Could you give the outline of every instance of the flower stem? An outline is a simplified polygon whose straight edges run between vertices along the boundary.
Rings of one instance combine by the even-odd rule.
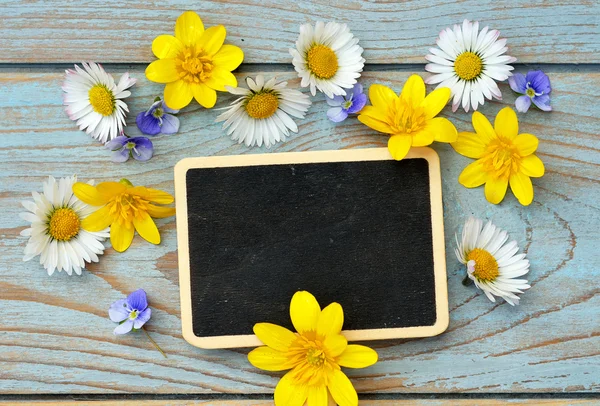
[[[473,284],[473,280],[469,278],[469,277],[468,273],[463,280],[462,283],[465,286],[471,286],[469,285]]]
[[[167,358],[167,356],[163,350],[160,347],[151,337],[147,331],[142,327],[141,328],[144,332],[148,338],[160,353],[166,358]]]

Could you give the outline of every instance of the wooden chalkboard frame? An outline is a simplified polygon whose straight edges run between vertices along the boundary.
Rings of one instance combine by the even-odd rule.
[[[371,148],[348,150],[280,153],[251,155],[187,158],[179,161],[175,167],[175,183],[177,218],[177,232],[182,328],[183,336],[186,341],[195,346],[206,349],[249,347],[259,346],[263,343],[254,334],[203,337],[199,337],[194,334],[192,323],[192,306],[189,257],[187,196],[186,178],[188,169],[205,168],[315,163],[392,160],[387,148]],[[423,158],[428,162],[429,170],[433,255],[434,263],[436,322],[428,326],[356,330],[344,330],[343,334],[348,340],[353,341],[422,337],[436,336],[447,330],[449,319],[442,200],[440,166],[438,154],[428,147],[411,149],[405,159]]]

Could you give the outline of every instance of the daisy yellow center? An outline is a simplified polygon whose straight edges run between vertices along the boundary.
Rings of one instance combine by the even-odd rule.
[[[247,112],[249,116],[255,119],[262,119],[270,117],[276,112],[279,105],[278,97],[274,93],[268,92],[264,92],[262,93],[257,93],[252,95],[248,101],[245,107]]]
[[[334,51],[330,48],[322,44],[318,44],[311,47],[306,57],[309,70],[319,79],[330,79],[337,73],[339,65],[338,64],[338,59]]]
[[[487,251],[483,249],[477,248],[470,252],[467,256],[467,261],[475,261],[475,267],[473,274],[478,280],[486,282],[494,281],[499,275],[499,268],[496,259]]]
[[[179,54],[175,60],[178,73],[180,78],[189,83],[199,83],[204,82],[210,78],[214,67],[212,58],[204,50],[194,47],[187,47]]]
[[[476,54],[472,52],[464,52],[457,57],[454,63],[454,68],[457,76],[463,80],[468,81],[472,80],[478,77],[481,73],[483,69],[483,62],[481,58]]]
[[[511,140],[499,137],[490,142],[486,149],[486,153],[482,160],[483,166],[485,171],[491,174],[496,178],[508,179],[510,175],[518,172],[521,159],[517,149]]]
[[[409,134],[414,133],[422,129],[425,125],[426,121],[425,112],[422,107],[415,107],[404,99],[401,97],[396,100],[395,104],[391,106],[389,113],[391,117],[389,121],[396,133],[402,134]]]
[[[92,106],[94,111],[104,116],[108,116],[112,115],[115,109],[115,98],[113,92],[106,87],[107,86],[101,84],[97,84],[90,89],[88,93],[89,101]]]
[[[54,211],[51,216],[49,222],[48,232],[53,239],[60,241],[68,241],[77,235],[80,229],[80,220],[78,215],[71,208],[61,208]]]

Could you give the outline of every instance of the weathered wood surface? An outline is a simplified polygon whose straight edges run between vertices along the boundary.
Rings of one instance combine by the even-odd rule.
[[[147,163],[111,164],[108,151],[69,122],[61,104],[62,68],[0,69],[0,105],[4,119],[0,144],[0,394],[77,393],[271,393],[279,377],[253,368],[246,360],[247,350],[205,351],[190,346],[181,338],[175,220],[161,220],[162,244],[155,247],[136,237],[131,248],[121,255],[108,248],[100,263],[91,266],[81,277],[58,274],[49,277],[37,262],[21,262],[25,239],[18,234],[26,225],[18,216],[21,200],[29,198],[31,190],[40,190],[44,177],[78,174],[80,179],[113,180],[126,176],[134,183],[173,191],[173,165],[183,157],[267,152],[234,144],[213,121],[219,112],[193,104],[181,113],[181,134],[154,139],[156,155]],[[350,372],[359,393],[560,392],[592,392],[600,390],[600,267],[598,226],[600,217],[600,121],[596,95],[600,94],[600,73],[594,71],[572,72],[557,69],[549,71],[553,87],[553,113],[533,110],[520,117],[521,129],[540,137],[539,155],[546,163],[547,175],[534,181],[536,196],[531,207],[522,208],[511,194],[497,207],[486,202],[481,189],[467,190],[457,183],[458,174],[472,160],[458,155],[447,145],[433,145],[441,156],[445,217],[451,326],[445,334],[433,338],[371,343],[380,355],[380,362],[371,368]],[[531,285],[519,307],[491,303],[481,294],[460,284],[464,273],[453,254],[453,234],[470,214],[492,219],[515,238],[531,259]],[[317,96],[307,118],[300,121],[300,133],[272,150],[281,152],[384,146],[387,139],[352,119],[338,126],[326,120],[326,106],[322,96]],[[106,311],[113,301],[140,287],[147,290],[154,313],[148,329],[170,358],[164,359],[141,334],[116,337]],[[128,102],[132,113],[127,122],[134,124],[134,114],[146,108],[162,87],[145,80],[142,66],[129,72],[139,79]],[[363,74],[365,86],[378,81],[399,90],[411,72],[371,72]],[[486,104],[481,111],[490,118],[515,98],[504,84],[504,102]],[[462,130],[470,130],[470,114],[449,112],[448,107],[443,112]],[[267,72],[290,81],[291,87],[300,84],[292,72]],[[226,105],[233,98],[221,95],[217,107]],[[135,125],[127,127],[130,135],[138,134]],[[120,75],[121,67],[111,71]]]
[[[87,401],[83,400],[62,401],[58,402],[52,401],[43,401],[37,402],[23,401],[22,403],[12,402],[0,402],[0,406],[14,405],[15,404],[19,405],[25,403],[29,406],[49,406],[64,405],[91,406],[185,406],[192,405],[215,406],[272,406],[274,402],[263,400],[224,400],[220,401],[210,400],[168,400],[131,400],[117,401],[113,400],[105,401]],[[555,406],[579,406],[596,405],[599,403],[594,399],[523,399],[505,400],[483,399],[453,399],[449,400],[441,399],[422,399],[403,399],[400,403],[404,406],[497,406],[510,405]],[[399,404],[399,400],[365,400],[360,402],[360,406],[394,406]]]
[[[330,18],[348,24],[365,49],[366,63],[424,63],[428,48],[435,45],[435,40],[440,30],[469,18],[498,29],[508,39],[509,53],[524,63],[600,63],[600,3],[594,0],[510,0],[488,1],[421,0],[395,1],[326,0],[293,2],[282,0],[205,1],[194,3],[185,0],[159,1],[107,1],[35,0],[31,1],[5,0],[0,2],[3,14],[0,23],[0,63],[69,62],[87,60],[103,62],[150,62],[153,58],[150,45],[154,37],[163,33],[172,33],[175,20],[183,10],[194,9],[199,13],[207,26],[225,24],[228,30],[228,41],[245,49],[245,63],[292,63],[288,50],[297,39],[299,24]]]

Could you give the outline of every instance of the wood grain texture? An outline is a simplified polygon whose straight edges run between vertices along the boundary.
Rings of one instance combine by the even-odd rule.
[[[256,370],[246,360],[246,351],[204,351],[186,344],[181,336],[175,222],[174,218],[159,221],[163,242],[155,247],[136,237],[130,249],[121,255],[108,248],[100,263],[92,265],[81,277],[58,274],[49,277],[37,262],[21,262],[25,239],[18,234],[26,225],[18,216],[21,200],[29,198],[31,190],[40,190],[44,177],[78,174],[81,179],[112,180],[126,177],[136,184],[147,185],[173,192],[173,165],[184,157],[267,152],[234,144],[213,121],[219,112],[192,105],[181,112],[182,127],[179,135],[155,138],[155,155],[148,163],[111,164],[108,151],[74,126],[63,111],[60,86],[63,73],[59,68],[0,69],[0,108],[5,119],[0,138],[0,388],[1,394],[138,393],[271,393],[280,375]],[[600,93],[600,72],[568,73],[550,72],[553,88],[553,113],[533,110],[520,117],[521,132],[531,132],[540,138],[539,156],[546,162],[547,175],[534,181],[536,196],[532,206],[523,208],[511,194],[498,207],[485,202],[482,189],[465,189],[456,182],[460,172],[471,160],[455,153],[448,145],[433,145],[441,157],[451,318],[449,330],[439,337],[374,343],[381,359],[374,367],[349,372],[359,393],[568,392],[592,392],[600,390],[600,296],[597,282],[600,270],[598,223],[600,218],[600,121],[596,95]],[[490,302],[472,287],[461,286],[464,271],[452,254],[453,234],[470,214],[491,219],[510,232],[531,259],[531,285],[519,307]],[[280,152],[385,146],[387,139],[352,119],[338,126],[325,119],[326,102],[318,95],[307,117],[300,121],[300,133],[272,150]],[[170,357],[165,360],[142,335],[112,336],[114,325],[106,316],[109,304],[141,286],[147,291],[154,313],[147,329]],[[130,72],[139,79],[128,102],[133,114],[146,108],[163,87],[145,81],[142,67]],[[399,90],[410,72],[365,72],[364,85],[380,82]],[[515,99],[503,84],[504,101],[486,104],[481,111],[490,118]],[[462,130],[471,130],[469,113],[449,113],[448,107],[443,112]],[[271,72],[266,75],[276,75],[296,86],[299,82],[291,72]],[[225,106],[233,98],[221,95],[217,107]],[[130,135],[138,134],[134,127],[127,127]]]
[[[291,63],[288,49],[294,45],[300,24],[326,19],[348,24],[363,46],[367,63],[424,63],[428,48],[434,45],[440,30],[469,18],[498,29],[508,39],[509,53],[523,63],[543,62],[550,63],[600,63],[600,30],[599,25],[600,3],[593,0],[504,0],[496,1],[464,0],[396,1],[328,0],[297,2],[286,0],[245,0],[227,1],[211,0],[193,4],[186,0],[158,1],[85,1],[57,0],[50,2],[39,0],[26,1],[6,0],[2,2],[3,16],[0,26],[0,62],[15,63],[72,62],[84,60],[131,63],[152,61],[151,42],[159,34],[172,33],[176,19],[184,10],[193,9],[199,13],[207,26],[223,24],[228,28],[228,42],[243,47],[246,63]]]

